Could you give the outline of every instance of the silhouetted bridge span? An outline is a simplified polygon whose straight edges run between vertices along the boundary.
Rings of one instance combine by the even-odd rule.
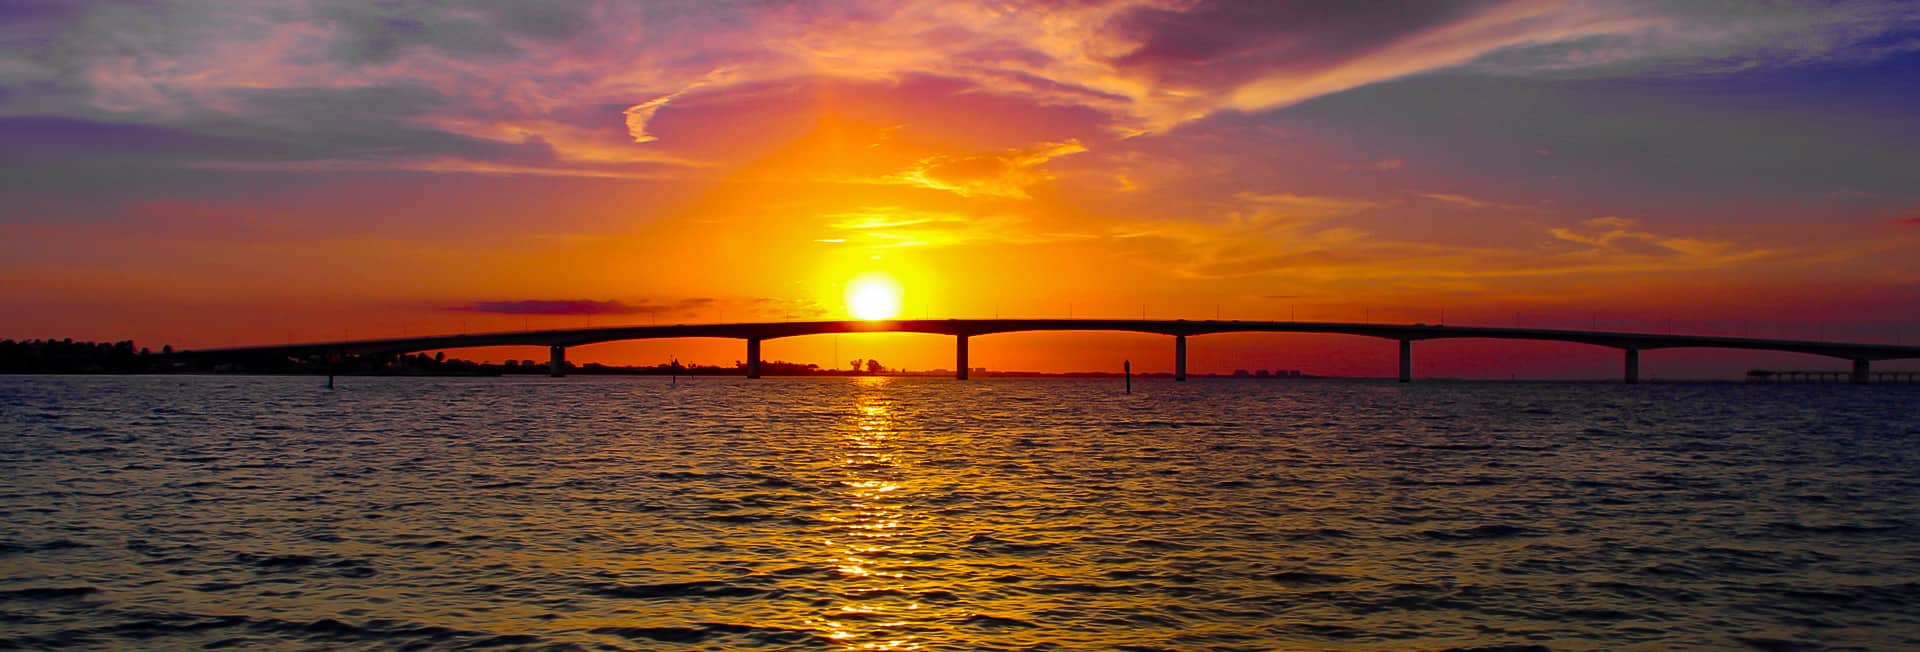
[[[640,326],[539,330],[361,340],[199,350],[188,354],[213,359],[303,358],[353,356],[394,356],[415,352],[492,346],[544,346],[550,349],[550,372],[556,376],[565,372],[565,348],[614,341],[674,338],[732,338],[746,341],[746,376],[759,378],[763,340],[821,334],[893,332],[945,335],[956,337],[956,378],[968,378],[968,342],[971,337],[1004,333],[1090,331],[1131,332],[1173,336],[1175,380],[1186,380],[1188,337],[1228,333],[1297,333],[1357,335],[1399,342],[1399,381],[1412,380],[1412,342],[1442,339],[1488,339],[1569,342],[1621,349],[1624,353],[1624,380],[1629,383],[1639,382],[1639,354],[1646,349],[1709,348],[1791,352],[1832,357],[1852,361],[1851,381],[1859,384],[1869,382],[1871,361],[1920,358],[1920,346],[1735,337],[1502,327],[1277,321],[1082,319],[924,319],[872,321],[858,320]]]

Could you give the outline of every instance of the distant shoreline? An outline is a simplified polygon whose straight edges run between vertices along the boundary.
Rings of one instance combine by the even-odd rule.
[[[422,372],[412,371],[387,372],[347,371],[333,373],[310,370],[264,371],[232,370],[124,371],[58,371],[0,370],[0,376],[47,375],[130,376],[297,376],[458,378],[463,377],[485,378],[519,376],[548,377],[549,373],[544,368],[533,371]],[[743,377],[729,368],[727,374],[705,370],[683,371],[677,374],[657,371],[652,368],[599,368],[576,367],[568,370],[563,376],[632,376]],[[922,371],[786,373],[763,373],[762,377],[807,378],[859,378],[863,377],[952,378],[953,370],[927,370]],[[1122,379],[1128,375],[1124,373],[1097,371],[1044,372],[1034,371],[973,371],[972,378],[1075,378]],[[1307,375],[1288,376],[1276,375],[1263,376],[1208,373],[1188,373],[1188,379],[1227,379],[1272,381],[1369,379],[1369,377]],[[1135,379],[1173,379],[1172,372],[1131,373]]]
[[[264,357],[234,361],[217,361],[164,347],[159,351],[135,347],[133,341],[93,342],[66,340],[0,340],[0,375],[216,375],[390,377],[460,377],[551,376],[551,366],[530,359],[493,363],[419,354],[379,358],[355,357],[333,360]],[[746,365],[692,365],[671,361],[649,366],[562,363],[561,376],[643,376],[746,377]],[[761,362],[759,372],[762,377],[908,377],[952,378],[956,372],[948,369],[906,370],[888,369],[871,360],[869,369],[823,368],[816,364],[770,360]],[[1223,373],[1188,373],[1189,379],[1275,381],[1314,380],[1393,380],[1389,377],[1320,375],[1291,369],[1267,370],[1252,369]],[[1791,371],[1750,370],[1743,382],[1816,384],[1842,381],[1843,370]],[[973,378],[1055,378],[1120,379],[1130,374],[1113,370],[1052,372],[1013,370],[996,371],[975,367],[968,374]],[[1433,376],[1420,378],[1422,382],[1441,381],[1480,382],[1579,382],[1587,380],[1618,382],[1608,378],[1574,379],[1467,378]],[[1881,381],[1913,385],[1920,373],[1894,371]],[[1175,377],[1171,371],[1131,373],[1142,380],[1167,380]],[[1735,378],[1664,378],[1660,381],[1742,382]]]
[[[159,377],[322,377],[331,375],[324,372],[298,371],[191,371],[166,372],[44,372],[0,371],[0,377],[40,376]],[[1304,381],[1373,382],[1398,385],[1395,378],[1388,376],[1345,376],[1305,375],[1292,377],[1189,373],[1188,378],[1194,381],[1265,381],[1285,382]],[[1004,379],[1078,380],[1121,380],[1124,374],[1109,372],[1007,372],[974,373],[967,382]],[[1427,377],[1418,379],[1418,383],[1469,383],[1478,384],[1517,383],[1619,384],[1618,380],[1606,378],[1494,378]],[[472,374],[452,373],[379,373],[353,372],[330,374],[340,378],[553,378],[545,373]],[[763,374],[762,378],[906,378],[953,379],[952,372],[922,372],[783,374]],[[1750,380],[1730,378],[1663,378],[1642,380],[1649,384],[1757,384]],[[630,373],[572,372],[555,380],[582,377],[669,377],[673,374],[645,372]],[[678,374],[684,378],[744,378],[741,373]],[[1172,373],[1132,374],[1138,380],[1172,381]],[[1819,385],[1823,383],[1779,383],[1794,385]],[[1911,385],[1915,383],[1902,382],[1881,384]]]

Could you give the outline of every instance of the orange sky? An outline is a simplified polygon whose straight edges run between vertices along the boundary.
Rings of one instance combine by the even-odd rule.
[[[1911,121],[1920,56],[1893,46],[1920,25],[1910,5],[1866,3],[1823,8],[1545,3],[1405,6],[1393,13],[1327,4],[1114,1],[967,6],[937,2],[710,4],[559,3],[551,6],[346,8],[305,2],[210,9],[193,3],[20,9],[0,29],[0,201],[0,337],[107,339],[192,347],[543,327],[847,317],[846,284],[861,274],[884,273],[900,283],[903,317],[1116,317],[1338,320],[1578,327],[1920,342],[1920,191],[1920,129]],[[1367,376],[1392,373],[1392,343],[1356,338],[1213,336],[1194,339],[1193,371],[1272,368]],[[1169,339],[1126,335],[998,335],[974,341],[976,366],[1045,370],[1171,367]],[[1617,353],[1573,345],[1454,342],[1418,346],[1419,374],[1477,377],[1612,377]],[[769,343],[765,357],[837,365],[860,356],[912,368],[951,367],[951,341],[923,335],[813,337]],[[1732,376],[1750,367],[1839,368],[1840,361],[1747,354],[1656,352],[1645,360],[1650,376]],[[730,363],[744,355],[739,342],[689,341],[585,346],[573,361]],[[532,349],[455,353],[478,358],[542,357]]]

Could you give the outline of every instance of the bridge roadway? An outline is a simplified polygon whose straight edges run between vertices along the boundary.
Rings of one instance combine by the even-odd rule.
[[[1500,327],[1275,321],[1086,319],[926,319],[869,321],[857,320],[639,326],[541,330],[207,349],[187,353],[217,360],[269,356],[299,358],[342,355],[389,356],[425,351],[497,346],[547,346],[550,351],[550,373],[562,375],[567,347],[623,340],[703,337],[745,339],[748,378],[760,377],[761,343],[766,340],[819,334],[894,332],[947,335],[956,337],[956,377],[964,381],[969,376],[968,345],[969,337],[1016,332],[1106,331],[1148,333],[1175,337],[1175,380],[1187,380],[1187,339],[1192,336],[1227,333],[1308,333],[1358,335],[1399,342],[1399,381],[1408,383],[1412,376],[1412,342],[1424,340],[1465,338],[1570,342],[1621,349],[1624,353],[1624,378],[1627,383],[1639,382],[1639,352],[1652,349],[1707,348],[1783,351],[1840,358],[1853,362],[1851,381],[1862,384],[1869,380],[1871,361],[1920,358],[1920,346],[1690,335]]]

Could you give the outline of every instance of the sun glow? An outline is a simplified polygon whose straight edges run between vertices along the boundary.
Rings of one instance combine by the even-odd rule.
[[[848,310],[856,318],[866,320],[880,320],[893,318],[898,315],[901,307],[901,289],[899,283],[888,275],[876,272],[861,275],[848,283],[846,295]]]

